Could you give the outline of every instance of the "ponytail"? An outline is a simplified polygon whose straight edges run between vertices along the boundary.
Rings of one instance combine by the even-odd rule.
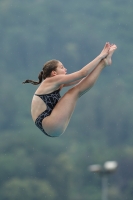
[[[37,85],[41,83],[42,81],[43,80],[47,78],[48,77],[50,77],[52,71],[54,70],[55,71],[58,65],[59,61],[57,60],[51,60],[47,62],[46,62],[43,67],[43,70],[39,73],[38,77],[39,81],[38,82],[36,81],[31,80],[27,80],[22,83],[26,84],[24,83],[30,83],[34,85]]]
[[[24,81],[23,84],[28,83],[30,83],[34,85],[37,85],[41,83],[43,79],[43,72],[42,70],[38,76],[39,81],[37,82],[38,81],[29,80],[29,79]]]

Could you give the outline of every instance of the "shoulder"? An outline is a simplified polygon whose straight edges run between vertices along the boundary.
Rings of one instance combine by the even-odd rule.
[[[42,85],[46,84],[45,85],[54,87],[55,88],[62,86],[63,82],[64,78],[65,80],[66,75],[57,75],[50,77],[46,78],[42,84]]]
[[[35,93],[38,94],[47,94],[52,92],[58,89],[61,89],[62,88],[61,84],[60,87],[57,83],[56,85],[56,81],[53,80],[53,77],[49,77],[51,78],[46,78],[40,85],[37,89]]]

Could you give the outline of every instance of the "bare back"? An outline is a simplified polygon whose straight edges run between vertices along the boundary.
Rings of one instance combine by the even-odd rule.
[[[40,95],[48,94],[60,88],[54,85],[55,84],[50,84],[50,82],[46,80],[44,80],[35,92],[34,96],[33,97],[31,105],[31,113],[33,121],[35,122],[36,118],[43,112],[47,109],[47,105],[44,102],[40,97],[35,95],[35,94]],[[61,86],[60,89],[62,88]]]

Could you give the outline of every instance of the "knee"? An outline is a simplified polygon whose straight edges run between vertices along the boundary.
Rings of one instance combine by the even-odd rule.
[[[46,126],[45,124],[45,130],[48,136],[53,137],[58,137],[64,133],[65,129],[64,127],[63,127],[59,124],[53,124],[55,123],[51,124],[50,126]]]
[[[57,137],[61,136],[64,132],[65,131],[55,130],[55,129],[52,131],[48,131],[48,135],[51,137]]]

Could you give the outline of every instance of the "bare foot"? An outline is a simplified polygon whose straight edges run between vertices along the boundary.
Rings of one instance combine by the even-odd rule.
[[[111,46],[109,42],[106,42],[106,43],[101,53],[100,54],[101,59],[103,59],[107,57],[109,53],[110,48]]]
[[[109,53],[105,59],[104,60],[105,64],[107,65],[111,65],[112,63],[112,59],[111,59],[114,52],[117,48],[118,47],[114,44],[112,45],[111,46],[109,52]]]

